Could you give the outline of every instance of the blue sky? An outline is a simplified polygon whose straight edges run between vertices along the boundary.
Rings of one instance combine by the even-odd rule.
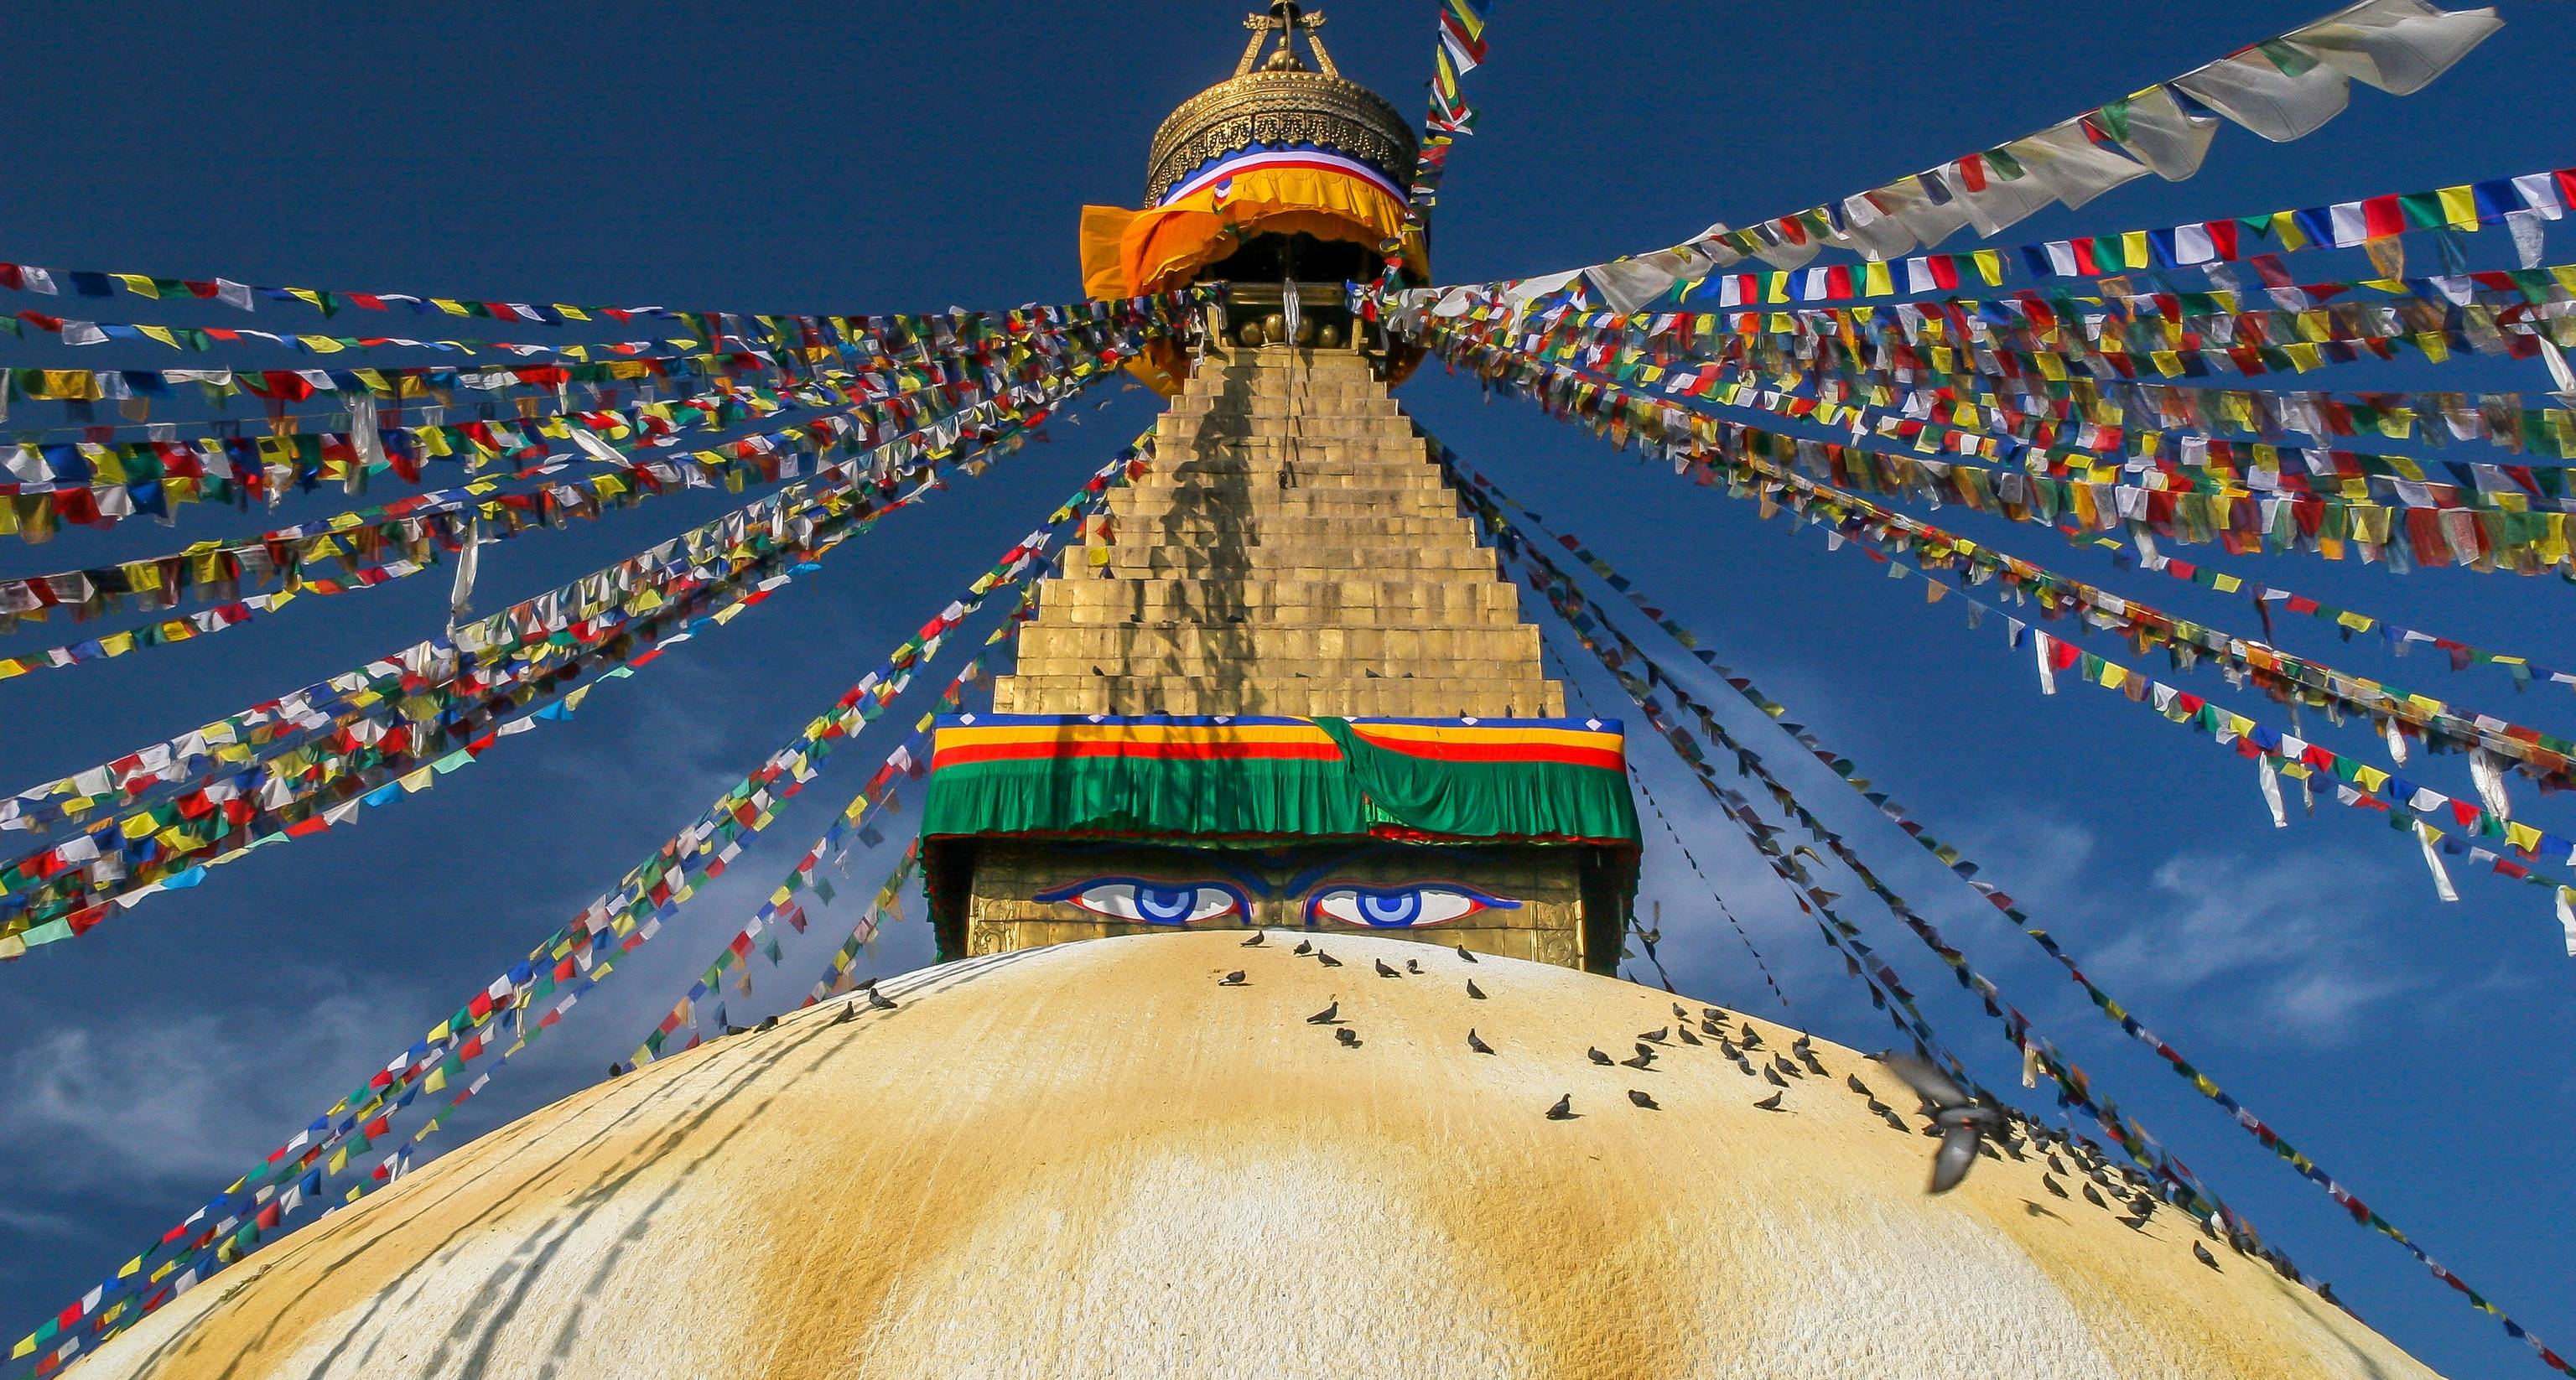
[[[13,107],[0,257],[44,265],[509,299],[814,312],[993,306],[1076,295],[1074,215],[1084,201],[1135,204],[1151,129],[1179,99],[1231,70],[1244,3],[914,6],[843,14],[738,5],[485,7],[470,18],[351,6],[138,3],[14,15],[11,56],[42,93]],[[2559,1244],[2576,1225],[2567,959],[2540,892],[2461,872],[2459,904],[2438,905],[2409,841],[2333,805],[2276,832],[2240,760],[2095,690],[2039,697],[2026,659],[1866,561],[1429,369],[1400,395],[1431,430],[1630,574],[2003,884],[2155,1027],[2446,1262],[2562,1347],[2576,1337],[2576,1276]],[[584,712],[353,828],[257,855],[0,976],[0,1327],[34,1320],[109,1270],[624,871],[918,624],[1153,412],[1133,391],[1000,467],[888,522],[754,614],[597,693]],[[1492,62],[1469,79],[1481,129],[1455,153],[1434,243],[1443,280],[1478,280],[1570,266],[1795,209],[2017,135],[2321,14],[2316,2],[1535,6],[1495,13]],[[2052,965],[1820,771],[1784,774],[2136,1114],[2382,1330],[2450,1374],[2512,1374],[2531,1361],[2388,1244],[2360,1231],[2094,1014]],[[2007,241],[2276,209],[2532,171],[2567,161],[2547,100],[2576,52],[2576,10],[2508,2],[2507,28],[2426,92],[2403,100],[2358,87],[2345,117],[2294,146],[2224,128],[2200,179],[2141,182],[2008,231]],[[0,685],[0,788],[44,780],[380,655],[438,627],[443,578],[298,607],[223,638]],[[477,1104],[444,1145],[586,1084],[642,1033],[894,738],[882,729],[833,768],[754,856]],[[2505,576],[2212,555],[2214,565],[2474,643],[2576,666],[2562,586]],[[1660,747],[1639,743],[1647,778],[1814,1030],[1874,1049],[1885,1030],[1766,874]],[[482,585],[494,605],[601,566],[723,509],[697,494],[491,550]],[[1711,900],[1655,833],[1646,871],[1681,990],[1751,1010],[1770,1000]],[[2576,700],[2336,640],[2296,618],[2280,628],[2292,649],[2564,733]],[[1345,70],[1414,112],[1431,45],[1429,4],[1344,2],[1324,32]],[[2256,632],[2248,605],[2104,563],[2042,531],[1949,510],[1934,521],[2221,627]],[[196,509],[173,532],[143,524],[0,553],[12,575],[141,554],[252,528],[258,519]],[[1992,1082],[2011,1083],[2010,1053],[1898,929],[1873,933]],[[793,1000],[837,937],[825,922],[736,1015]],[[895,972],[928,954],[918,926],[892,931],[869,961]],[[2459,370],[2468,386],[2544,388],[2538,368]],[[2575,833],[2576,814],[2521,791],[2530,818]],[[0,654],[64,641],[61,624],[0,638]],[[345,506],[326,495],[289,504],[283,521]],[[2466,795],[2458,758],[2423,775]],[[1748,742],[1762,725],[1714,700]],[[2166,678],[2224,695],[2206,670]],[[1582,678],[1606,713],[1617,689]]]

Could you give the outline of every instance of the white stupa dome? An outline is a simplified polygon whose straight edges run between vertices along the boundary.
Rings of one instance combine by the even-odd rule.
[[[1888,1128],[1843,1081],[1854,1073],[1900,1110],[1914,1104],[1886,1069],[1819,1041],[1825,1075],[1791,1079],[1778,1112],[1753,1105],[1776,1088],[1677,1038],[1646,1071],[1591,1063],[1588,1045],[1625,1058],[1640,1033],[1675,1024],[1666,994],[1574,971],[1370,937],[1325,937],[1338,969],[1289,953],[1296,936],[1276,932],[1258,949],[1220,932],[1105,939],[954,964],[887,981],[897,1011],[823,1005],[581,1093],[466,1147],[184,1295],[82,1364],[87,1380],[714,1377],[1474,1377],[2357,1377],[2386,1380],[2432,1373],[2325,1301],[2222,1245],[2195,1260],[2196,1223],[2167,1207],[2136,1231],[2081,1196],[2081,1168],[2044,1193],[2041,1161],[1984,1160],[1954,1193],[1924,1192],[1933,1141]],[[1343,1027],[1305,1020],[1337,998]],[[1758,1021],[1769,1053],[1795,1034]],[[1570,1093],[1574,1120],[1544,1115]]]

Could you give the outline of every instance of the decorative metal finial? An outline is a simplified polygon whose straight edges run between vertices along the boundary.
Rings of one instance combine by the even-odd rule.
[[[1247,15],[1242,23],[1253,33],[1233,75],[1241,76],[1251,72],[1263,46],[1273,32],[1278,35],[1278,47],[1263,68],[1275,71],[1296,71],[1307,70],[1294,51],[1294,41],[1301,33],[1324,74],[1338,77],[1337,68],[1316,32],[1326,21],[1320,11],[1310,11],[1294,0],[1274,0],[1267,11]]]

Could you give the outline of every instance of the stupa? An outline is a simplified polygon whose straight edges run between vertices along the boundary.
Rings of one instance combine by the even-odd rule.
[[[1569,719],[1537,644],[1387,388],[1405,364],[1337,309],[1339,254],[1399,237],[1407,133],[1383,102],[1335,74],[1298,5],[1261,14],[1237,75],[1184,104],[1158,137],[1147,211],[1085,215],[1086,260],[1095,294],[1214,277],[1240,288],[1193,348],[1156,361],[1172,399],[1149,471],[1044,593],[992,712],[941,723],[924,822],[943,963],[879,984],[892,1007],[844,997],[592,1087],[459,1150],[174,1300],[81,1364],[90,1377],[337,1377],[1475,1377],[2426,1376],[2431,1373],[2321,1297],[2215,1240],[2119,1170],[2030,1128],[1943,1196],[1924,1191],[1934,1143],[1893,1075],[1849,1049],[1613,978],[1638,847],[1616,723]]]

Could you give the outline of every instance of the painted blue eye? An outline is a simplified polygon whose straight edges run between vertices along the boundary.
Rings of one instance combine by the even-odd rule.
[[[1345,924],[1377,928],[1407,928],[1442,924],[1491,908],[1517,908],[1521,903],[1446,882],[1384,887],[1336,886],[1316,893],[1308,903],[1308,919],[1327,918]]]
[[[1245,909],[1240,892],[1222,884],[1158,882],[1132,878],[1095,878],[1038,894],[1031,899],[1041,903],[1066,903],[1104,917],[1132,923],[1185,926],[1239,913]]]

